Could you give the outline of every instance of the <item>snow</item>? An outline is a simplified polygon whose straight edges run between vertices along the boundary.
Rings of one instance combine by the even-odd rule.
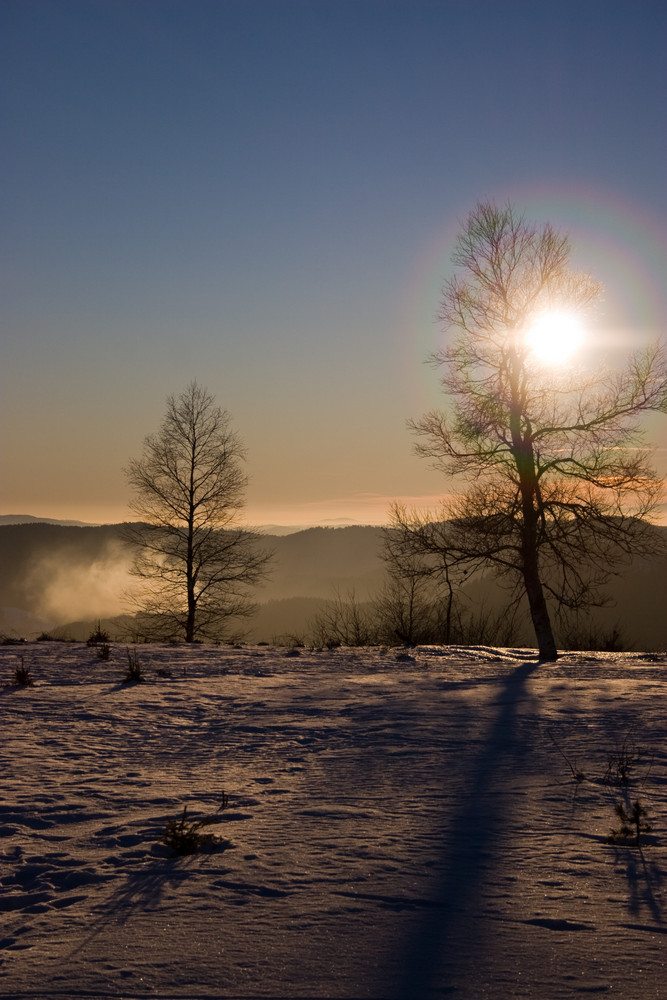
[[[270,647],[134,646],[148,680],[125,685],[126,648],[115,645],[107,663],[83,644],[33,643],[0,648],[3,798],[0,815],[2,950],[0,993],[4,998],[280,998],[426,998],[552,1000],[609,993],[632,1000],[667,997],[667,907],[665,880],[667,801],[666,655],[571,653],[552,665],[538,664],[532,650],[461,648],[290,650]],[[215,813],[224,791],[230,803],[211,830],[218,838],[209,850],[177,858],[161,843],[167,819]],[[616,802],[638,799],[647,807],[653,831],[642,836],[640,849],[626,841],[607,844]],[[21,656],[35,679],[34,687],[18,688],[11,683]],[[633,764],[628,787],[617,782],[621,759]]]

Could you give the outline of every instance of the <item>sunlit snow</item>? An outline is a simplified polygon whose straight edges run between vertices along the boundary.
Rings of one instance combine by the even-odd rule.
[[[538,664],[532,651],[480,648],[286,650],[272,647],[136,646],[147,681],[125,685],[126,648],[114,645],[108,663],[83,644],[35,643],[0,647],[3,796],[1,810],[3,953],[0,994],[7,998],[106,997],[209,998],[429,998],[554,1000],[602,994],[641,1000],[666,997],[667,905],[665,898],[667,655],[570,653],[551,665]],[[230,803],[211,830],[219,838],[213,848],[189,857],[172,857],[161,841],[165,824],[187,805],[193,818],[214,812],[224,790]],[[653,828],[636,847],[626,839],[607,844],[618,800],[645,804]],[[35,679],[33,688],[12,684],[21,657]],[[628,785],[622,783],[618,764],[627,764]]]

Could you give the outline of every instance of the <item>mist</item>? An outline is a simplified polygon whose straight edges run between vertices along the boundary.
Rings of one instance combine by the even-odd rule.
[[[124,526],[68,527],[51,524],[35,523],[0,526],[0,631],[10,637],[33,638],[42,631],[62,630],[62,634],[85,638],[91,622],[134,613],[130,593],[143,584],[130,574],[132,551],[123,537]],[[371,600],[383,585],[386,570],[381,558],[382,531],[377,528],[356,526],[344,528],[314,528],[284,536],[262,536],[261,542],[274,552],[269,579],[254,592],[259,608],[257,616],[246,623],[250,641],[272,641],[274,637],[289,634],[305,636],[322,602],[353,593],[359,602]],[[618,627],[628,649],[665,649],[667,634],[662,608],[667,576],[667,562],[656,554],[653,559],[635,560],[620,577],[609,583],[610,607],[597,609],[582,621],[582,643],[588,641],[584,632],[610,633]],[[505,594],[487,586],[466,591],[468,605],[498,612]]]
[[[138,585],[130,573],[130,557],[123,545],[110,543],[104,555],[91,562],[80,559],[64,559],[56,554],[39,557],[30,568],[25,579],[24,586],[27,592],[35,595],[34,611],[38,616],[57,622],[65,622],[70,620],[106,617],[122,614],[128,610],[128,596]]]
[[[118,615],[128,609],[128,595],[137,584],[129,572],[132,554],[122,535],[122,526],[80,527],[61,526],[56,524],[34,523],[1,526],[0,531],[0,607],[2,611],[2,630],[26,636],[43,628],[50,628],[78,619],[91,619]]]

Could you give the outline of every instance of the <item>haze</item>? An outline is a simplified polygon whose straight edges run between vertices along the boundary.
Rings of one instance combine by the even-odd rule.
[[[2,511],[103,522],[127,519],[128,490],[121,469],[163,418],[165,397],[197,378],[231,414],[248,450],[248,518],[255,523],[299,524],[383,521],[391,499],[427,504],[445,488],[439,476],[413,457],[405,421],[440,403],[436,374],[422,362],[439,345],[438,302],[459,222],[479,198],[511,199],[532,217],[570,231],[577,263],[605,283],[606,291],[589,343],[589,363],[613,359],[663,333],[667,302],[667,157],[665,121],[667,5],[653,2],[440,2],[436,0],[187,1],[154,0],[6,0],[2,5],[2,385]],[[656,421],[652,439],[665,454]]]

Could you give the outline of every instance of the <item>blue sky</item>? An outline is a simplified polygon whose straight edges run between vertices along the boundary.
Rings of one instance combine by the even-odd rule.
[[[129,493],[121,469],[161,421],[165,399],[196,377],[229,411],[248,448],[249,516],[256,522],[302,523],[380,520],[391,498],[435,497],[446,485],[415,456],[404,422],[439,403],[437,376],[423,361],[442,336],[434,317],[458,225],[478,199],[511,199],[537,221],[550,221],[572,233],[576,262],[606,283],[599,351],[638,345],[664,331],[667,308],[667,120],[667,6],[662,2],[473,0],[2,0],[1,82],[2,479],[1,512],[98,520],[123,520]]]

